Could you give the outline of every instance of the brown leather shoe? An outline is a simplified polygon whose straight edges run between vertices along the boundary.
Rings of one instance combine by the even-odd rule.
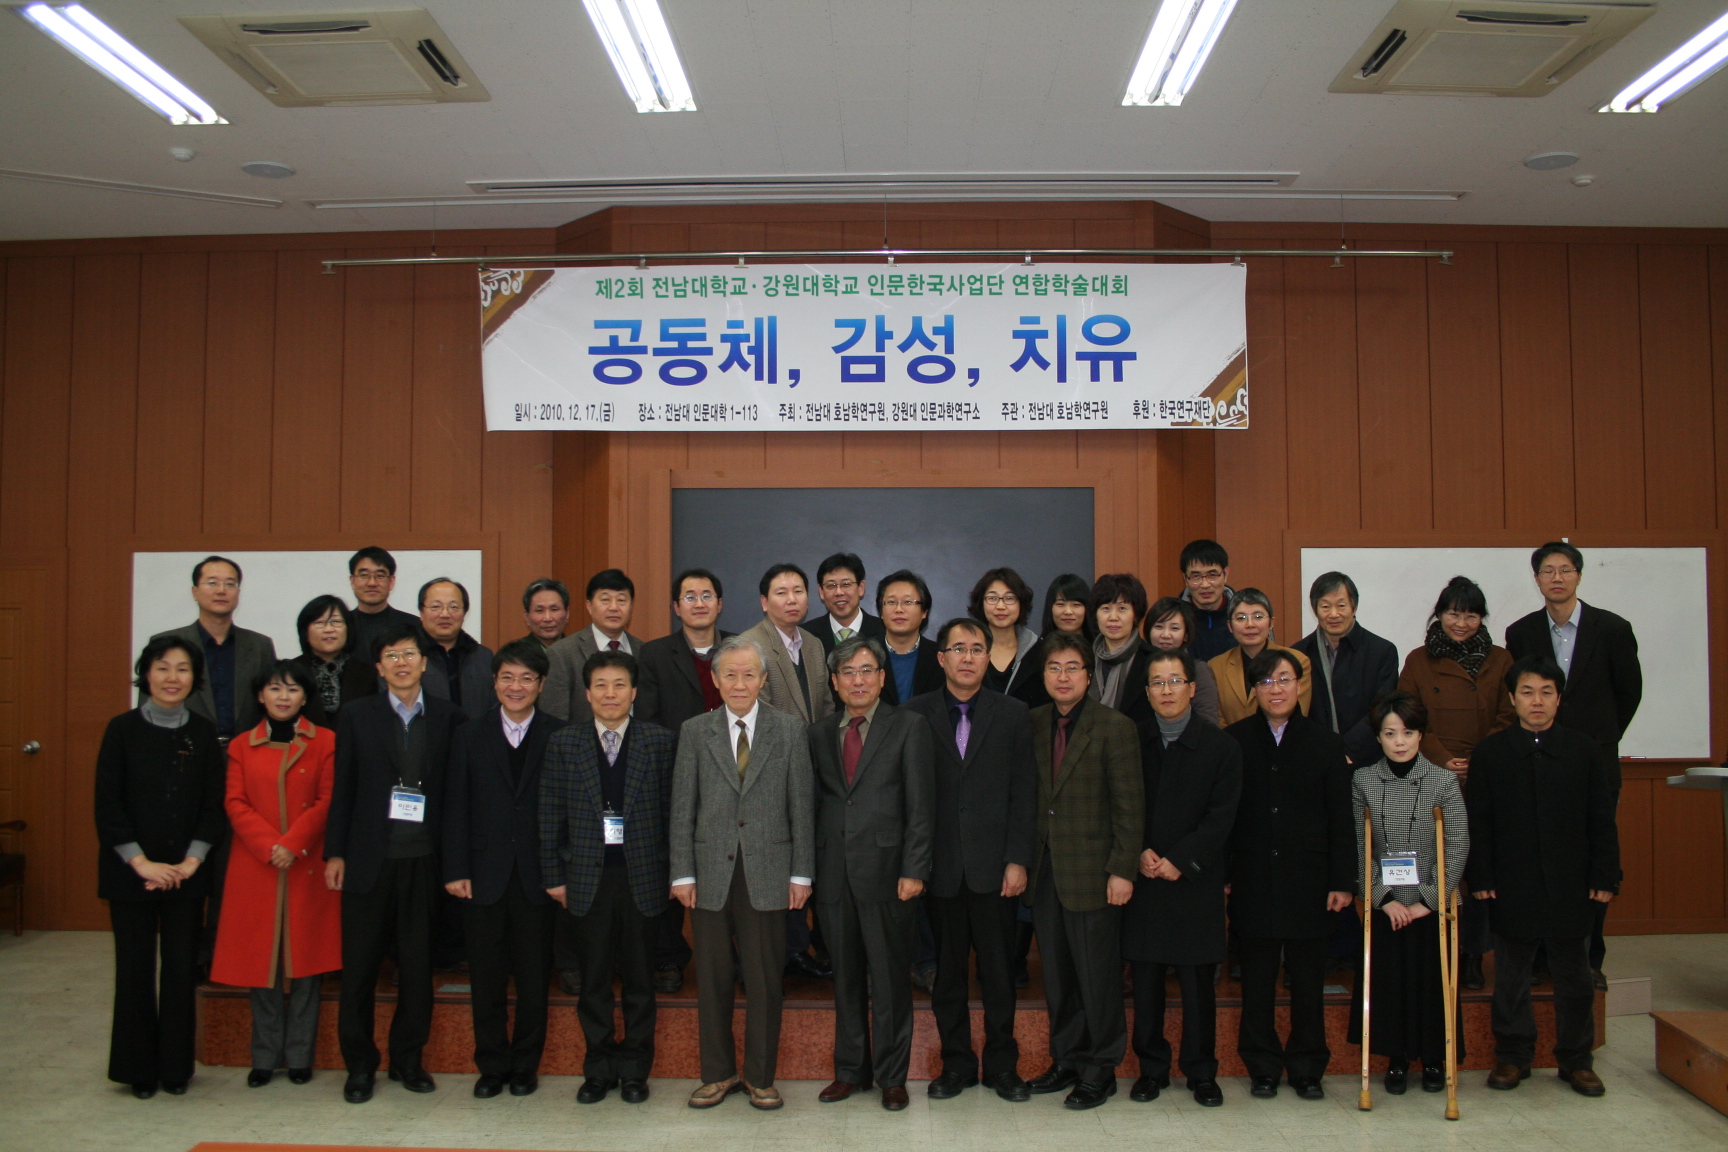
[[[837,1079],[819,1093],[818,1100],[823,1103],[835,1103],[848,1099],[854,1092],[859,1090],[859,1086],[852,1083]]]
[[[1560,1079],[1570,1084],[1574,1091],[1587,1097],[1600,1097],[1605,1095],[1605,1086],[1592,1069],[1581,1069],[1569,1071],[1561,1069],[1558,1074]]]
[[[909,1103],[908,1090],[903,1086],[895,1086],[891,1087],[883,1087],[881,1091],[881,1104],[887,1110],[896,1112],[905,1109]]]
[[[1507,1063],[1497,1063],[1486,1082],[1488,1088],[1505,1091],[1515,1089],[1522,1081],[1530,1076],[1530,1070]]]
[[[703,1084],[694,1091],[688,1101],[688,1106],[692,1108],[710,1108],[719,1104],[729,1095],[746,1090],[745,1086],[739,1077],[734,1076],[723,1081]]]
[[[751,1107],[761,1110],[776,1110],[783,1107],[784,1101],[775,1087],[771,1086],[759,1088],[745,1084]]]

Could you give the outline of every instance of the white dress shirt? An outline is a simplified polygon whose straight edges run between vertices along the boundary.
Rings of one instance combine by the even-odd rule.
[[[1583,606],[1580,600],[1575,602],[1574,609],[1569,619],[1563,624],[1556,624],[1550,615],[1549,620],[1551,644],[1556,661],[1564,673],[1570,676],[1570,666],[1575,652],[1577,636]]]
[[[607,636],[597,625],[591,625],[590,627],[596,646],[596,651],[608,651],[612,642],[612,638]],[[626,629],[618,638],[619,650],[633,655]]]
[[[802,632],[800,627],[795,625],[790,635],[779,629],[779,625],[774,625],[793,664],[798,666],[801,662]],[[752,732],[754,722],[751,720]]]
[[[528,717],[519,724],[512,721],[501,708],[500,712],[505,738],[512,748],[519,748],[534,717],[534,710],[530,710]]]
[[[837,642],[840,638],[839,633],[841,629],[850,629],[855,637],[861,634],[863,611],[861,606],[850,622],[842,622],[831,613],[828,614],[829,626]]]
[[[630,720],[628,716],[620,722],[616,728],[610,728],[603,722],[596,717],[594,721],[594,725],[602,750],[605,746],[604,737],[606,732],[611,731],[616,733],[621,744],[629,725]]]

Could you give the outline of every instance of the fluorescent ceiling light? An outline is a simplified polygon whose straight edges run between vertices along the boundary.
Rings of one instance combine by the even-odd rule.
[[[1728,62],[1728,13],[1718,19],[1665,58],[1600,108],[1599,112],[1626,113],[1656,112],[1664,104],[1706,79]]]
[[[37,1],[17,10],[20,14],[81,59],[175,124],[227,124],[207,102],[81,5],[75,3],[57,7]]]
[[[1162,0],[1122,102],[1124,106],[1179,106],[1191,89],[1234,8],[1237,0]]]
[[[657,0],[582,0],[626,91],[639,112],[696,111],[693,94]]]

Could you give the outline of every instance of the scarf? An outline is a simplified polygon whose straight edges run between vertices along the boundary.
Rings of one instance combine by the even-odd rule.
[[[1130,634],[1122,649],[1114,655],[1108,655],[1108,643],[1102,634],[1094,638],[1096,698],[1108,707],[1119,708],[1124,691],[1126,672],[1142,642],[1137,634]]]
[[[1190,709],[1174,720],[1167,720],[1160,715],[1155,716],[1159,728],[1163,747],[1167,747],[1182,735],[1186,728],[1192,715],[1192,709]]]
[[[1481,628],[1469,639],[1461,643],[1451,639],[1437,619],[1430,623],[1425,642],[1427,652],[1433,659],[1449,659],[1458,663],[1474,681],[1493,645],[1491,636],[1485,627]]]
[[[314,678],[320,702],[327,716],[333,717],[338,713],[341,703],[341,680],[348,657],[348,653],[340,653],[328,661],[314,660]]]

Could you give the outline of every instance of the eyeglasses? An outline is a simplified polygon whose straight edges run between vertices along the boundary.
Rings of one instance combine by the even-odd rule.
[[[963,646],[959,645],[952,645],[939,651],[947,652],[960,657],[978,657],[983,656],[987,653],[987,649],[980,645]]]
[[[1205,584],[1218,583],[1224,579],[1223,569],[1213,568],[1204,570],[1195,570],[1185,573],[1186,582],[1190,584]]]
[[[685,604],[704,604],[713,603],[717,598],[713,592],[686,592],[678,599]]]
[[[1251,613],[1239,613],[1231,617],[1232,622],[1241,624],[1250,623],[1264,623],[1270,619],[1269,615],[1261,610]]]
[[[501,686],[512,686],[519,685],[530,688],[541,681],[539,675],[531,672],[516,674],[501,672],[495,677],[495,682]]]
[[[922,607],[922,600],[917,598],[904,599],[900,598],[893,598],[882,601],[882,609],[916,609]]]
[[[840,669],[837,674],[841,679],[866,680],[877,675],[883,671],[880,667],[873,666],[865,668],[849,667]]]
[[[381,657],[382,661],[391,664],[412,664],[421,659],[421,653],[415,649],[406,651],[396,651],[384,652]]]
[[[1013,606],[1018,604],[1018,597],[1011,593],[988,593],[983,598],[983,603],[990,606]]]
[[[1154,691],[1171,690],[1178,689],[1193,682],[1181,676],[1168,679],[1153,679],[1149,681],[1149,685]]]
[[[831,593],[851,590],[859,587],[859,582],[855,580],[844,580],[842,581],[824,581],[820,586],[823,590]]]
[[[240,581],[232,579],[207,578],[198,582],[200,587],[211,590],[237,590],[240,586]]]
[[[1051,662],[1046,665],[1046,672],[1060,674],[1077,675],[1085,672],[1086,668],[1082,663],[1077,662],[1059,663]]]
[[[1578,569],[1569,565],[1560,567],[1544,567],[1538,570],[1537,575],[1542,578],[1549,579],[1574,575],[1578,573]]]
[[[1274,687],[1286,689],[1298,682],[1295,678],[1287,674],[1274,678],[1268,678],[1257,681],[1257,687]]]

